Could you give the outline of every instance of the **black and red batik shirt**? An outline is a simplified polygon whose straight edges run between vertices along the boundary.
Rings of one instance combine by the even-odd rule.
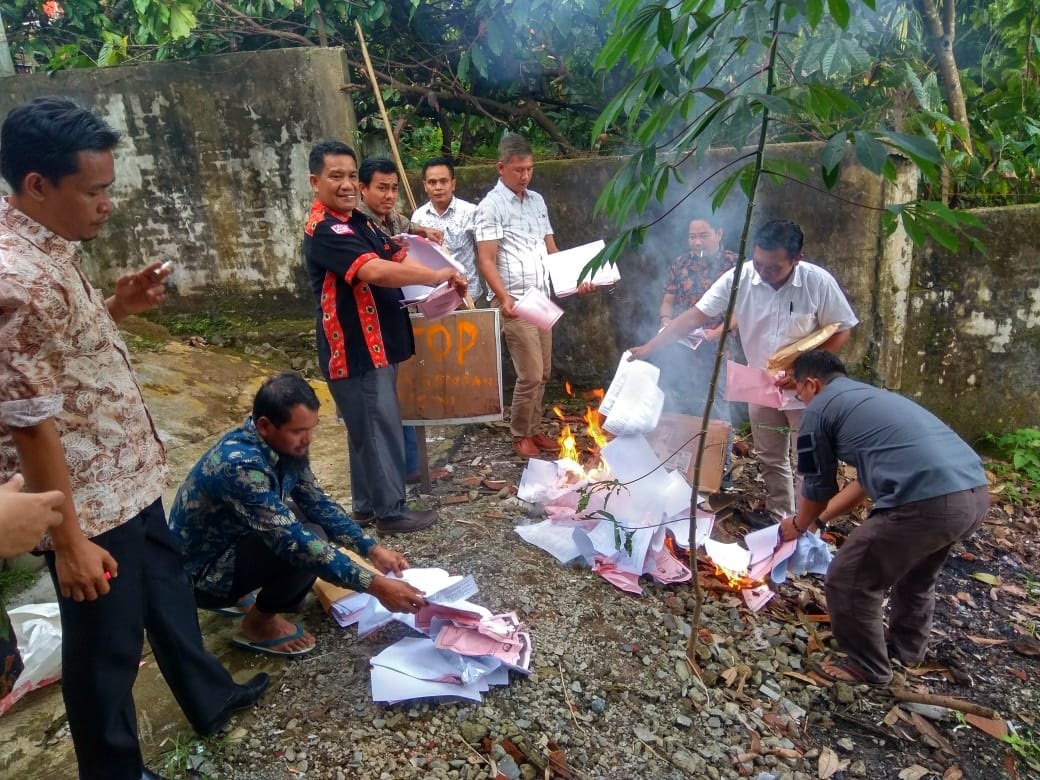
[[[348,215],[338,212],[315,200],[306,224],[303,247],[308,278],[318,306],[317,346],[319,366],[327,379],[334,380],[357,376],[371,370],[402,362],[414,354],[414,341],[407,310],[400,308],[403,295],[400,288],[372,285],[361,280],[357,274],[364,264],[375,259],[402,262],[407,253],[368,218],[357,210]]]

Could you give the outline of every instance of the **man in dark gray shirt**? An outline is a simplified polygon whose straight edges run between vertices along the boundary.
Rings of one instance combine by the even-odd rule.
[[[817,670],[827,679],[884,686],[892,679],[890,657],[910,667],[923,662],[934,610],[934,586],[953,544],[970,536],[985,518],[989,505],[987,482],[980,459],[968,445],[934,415],[904,397],[848,378],[842,361],[827,351],[812,351],[796,359],[793,370],[797,395],[806,405],[798,435],[798,470],[804,479],[797,514],[781,523],[781,536],[787,541],[808,530],[838,490],[836,476],[839,459],[856,467],[863,490],[875,503],[868,519],[850,534],[831,564],[826,577],[826,591],[833,635],[849,658],[826,661]],[[891,590],[888,634],[882,620],[883,598]]]

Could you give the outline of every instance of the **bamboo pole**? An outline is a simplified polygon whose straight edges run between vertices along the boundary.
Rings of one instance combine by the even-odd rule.
[[[355,18],[355,27],[366,68],[366,72],[374,93],[387,136],[394,161],[397,168],[400,181],[412,213],[416,210],[417,204],[409,182],[391,126],[381,93],[370,58],[364,34],[359,22]]]

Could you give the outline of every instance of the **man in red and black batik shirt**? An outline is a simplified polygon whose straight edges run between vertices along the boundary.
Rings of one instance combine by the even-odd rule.
[[[414,512],[405,509],[404,454],[400,409],[396,391],[397,365],[414,354],[414,341],[407,311],[401,308],[402,284],[436,285],[449,280],[463,296],[466,290],[466,279],[451,269],[430,270],[413,259],[369,218],[356,209],[358,205],[357,159],[353,150],[340,142],[326,141],[314,146],[309,157],[310,184],[316,195],[305,229],[304,252],[309,281],[318,305],[317,346],[319,364],[338,409],[347,426],[354,519],[364,526],[374,521],[380,533],[402,533],[425,528],[437,520],[435,511]]]

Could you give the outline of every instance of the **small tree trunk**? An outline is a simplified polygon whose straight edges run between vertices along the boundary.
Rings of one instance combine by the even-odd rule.
[[[914,4],[922,18],[927,32],[929,45],[936,59],[938,72],[942,80],[945,97],[952,118],[965,129],[965,149],[970,152],[972,147],[970,129],[965,100],[954,52],[954,45],[956,29],[955,14],[955,0],[914,0]],[[941,13],[937,2],[941,4]]]

